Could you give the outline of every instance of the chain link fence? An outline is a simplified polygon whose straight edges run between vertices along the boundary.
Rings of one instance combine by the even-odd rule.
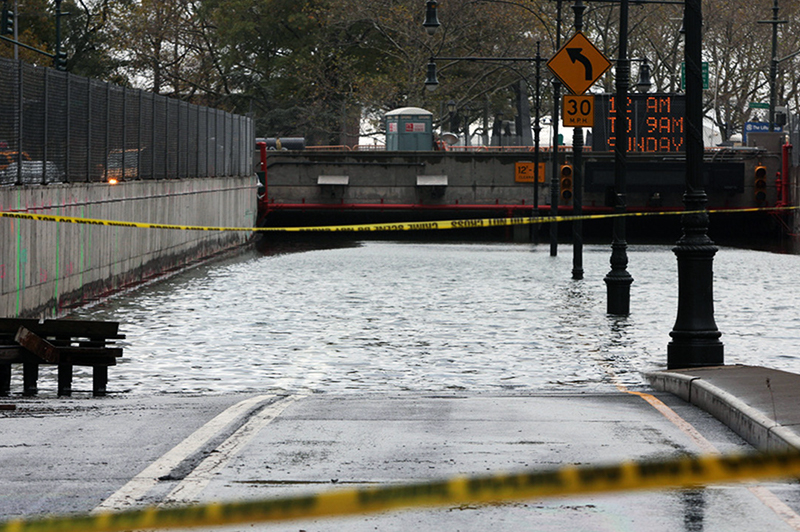
[[[255,141],[254,121],[247,117],[196,105],[141,90],[127,88],[17,61],[0,58],[0,185],[43,184],[62,182],[101,182],[110,180],[171,179],[249,175],[253,173],[252,155]]]

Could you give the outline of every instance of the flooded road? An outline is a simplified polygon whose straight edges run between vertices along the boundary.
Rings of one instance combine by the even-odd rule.
[[[121,294],[74,313],[75,318],[119,321],[126,337],[123,361],[108,372],[113,401],[35,400],[6,419],[4,446],[9,469],[1,515],[42,513],[41,493],[59,493],[46,511],[86,512],[108,498],[152,505],[189,491],[182,502],[263,499],[329,488],[331,484],[368,486],[520,468],[546,469],[569,463],[615,463],[623,459],[650,459],[681,453],[745,451],[750,446],[710,415],[668,394],[658,395],[684,424],[664,415],[639,396],[618,391],[615,384],[649,391],[641,372],[665,369],[667,347],[677,311],[677,263],[669,245],[630,245],[631,316],[614,318],[606,314],[606,285],[610,254],[609,245],[585,246],[585,280],[571,280],[572,248],[562,245],[558,257],[550,257],[548,244],[367,241],[335,246],[278,246],[267,255],[251,250]],[[496,528],[550,530],[795,530],[800,499],[795,481],[774,481],[764,485],[722,484],[700,489],[572,496],[562,499],[448,507],[324,520],[305,519],[288,527],[306,530],[442,529],[483,530]],[[723,335],[726,363],[761,365],[800,373],[800,334],[794,278],[800,256],[721,247],[714,260],[716,321]],[[52,368],[41,367],[40,395],[55,396],[56,379]],[[90,391],[91,373],[76,367],[75,390]],[[252,526],[253,530],[288,530],[281,524]],[[258,405],[243,416],[238,399]],[[238,412],[235,423],[225,416],[230,409]]]
[[[261,254],[251,250],[230,259],[201,266],[74,313],[75,318],[119,321],[127,337],[123,361],[109,371],[109,391],[133,394],[251,392],[365,392],[469,390],[473,392],[606,391],[613,388],[612,375],[630,387],[645,384],[641,372],[666,368],[666,348],[677,311],[677,263],[670,246],[629,246],[629,271],[633,277],[630,317],[607,316],[605,276],[609,270],[610,246],[595,245],[584,247],[585,280],[571,280],[572,248],[561,245],[558,257],[550,257],[548,244],[474,243],[431,243],[364,241],[351,246]],[[800,372],[800,318],[796,311],[800,297],[794,287],[800,256],[721,247],[714,260],[715,317],[725,346],[725,364],[753,364]],[[76,368],[76,391],[90,386],[90,377],[81,377]],[[42,394],[55,379],[41,378]]]

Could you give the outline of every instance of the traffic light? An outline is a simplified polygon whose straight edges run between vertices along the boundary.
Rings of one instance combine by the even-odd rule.
[[[573,167],[569,164],[565,164],[560,167],[560,194],[562,199],[569,202],[573,196]]]
[[[756,202],[761,203],[766,202],[767,171],[765,166],[761,165],[757,165],[755,168],[754,177],[754,194]]]
[[[7,7],[7,3],[4,2],[2,12],[2,18],[0,21],[0,35],[13,35],[14,33],[15,15],[13,11]]]
[[[56,70],[65,71],[67,63],[67,53],[63,51],[59,51],[56,55],[55,60],[55,66]]]

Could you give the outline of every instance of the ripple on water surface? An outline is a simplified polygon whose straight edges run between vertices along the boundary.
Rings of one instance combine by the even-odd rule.
[[[669,246],[629,246],[629,271],[635,279],[631,289],[631,315],[624,318],[607,316],[604,276],[609,272],[609,246],[584,247],[585,280],[571,280],[572,248],[563,245],[557,258],[549,256],[549,246],[526,244],[454,244],[369,241],[358,246],[269,255],[248,252],[232,260],[206,265],[77,312],[75,318],[118,320],[127,338],[123,363],[110,371],[110,389],[133,393],[309,390],[317,392],[380,391],[469,391],[608,390],[613,376],[629,386],[643,384],[642,371],[663,369],[677,306],[677,264]],[[725,345],[726,363],[758,364],[800,372],[800,360],[793,354],[800,341],[800,317],[794,312],[798,296],[789,288],[800,257],[722,248],[715,257],[715,317]]]

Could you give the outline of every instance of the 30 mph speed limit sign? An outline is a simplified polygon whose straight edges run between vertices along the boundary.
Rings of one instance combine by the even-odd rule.
[[[593,127],[594,123],[594,96],[586,95],[568,95],[563,97],[563,111],[562,116],[564,127]]]

